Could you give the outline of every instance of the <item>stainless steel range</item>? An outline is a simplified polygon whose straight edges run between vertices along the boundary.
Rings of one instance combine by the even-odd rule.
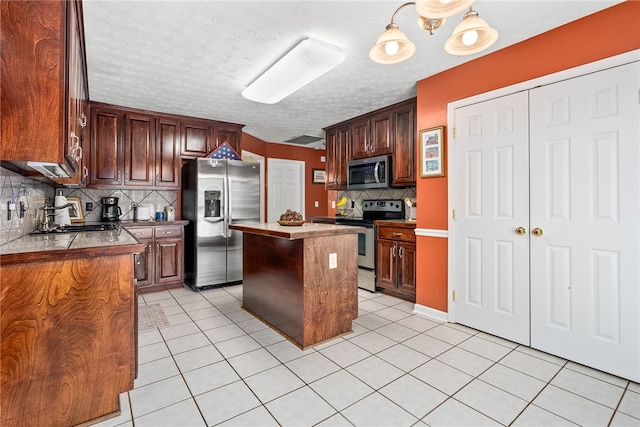
[[[348,225],[361,226],[366,228],[365,234],[358,234],[358,267],[365,269],[375,271],[375,247],[376,235],[374,221],[388,219],[405,219],[404,204],[403,200],[395,200],[385,199],[383,200],[363,200],[362,205],[363,217],[336,217],[336,224],[343,225]],[[371,289],[360,286],[375,293],[375,283],[373,283]]]

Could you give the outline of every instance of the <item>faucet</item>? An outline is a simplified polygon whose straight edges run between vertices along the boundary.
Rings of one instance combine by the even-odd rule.
[[[46,202],[45,202],[44,206],[39,209],[43,211],[43,220],[40,226],[40,231],[45,232],[53,231],[59,227],[50,217],[55,216],[55,210],[62,209],[76,206],[72,203],[68,203],[64,205],[58,206],[48,206]]]

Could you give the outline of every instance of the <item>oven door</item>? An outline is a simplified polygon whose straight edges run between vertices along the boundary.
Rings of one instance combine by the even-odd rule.
[[[374,225],[370,222],[360,220],[346,219],[341,220],[340,219],[336,220],[336,225],[343,225],[365,227],[365,233],[358,234],[358,267],[373,271],[375,268],[375,230]]]
[[[364,234],[358,234],[358,266],[365,269],[371,270],[375,270],[375,230],[373,226],[367,226]]]

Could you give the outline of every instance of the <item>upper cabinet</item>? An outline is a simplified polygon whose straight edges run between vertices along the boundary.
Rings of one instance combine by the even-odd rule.
[[[416,182],[415,178],[416,98],[407,100],[335,125],[325,128],[326,139],[326,188],[330,190],[345,190],[347,185],[347,164],[349,160],[359,159],[383,155],[390,155],[392,159],[392,175],[391,186],[396,187],[403,187],[414,186]]]
[[[401,106],[394,110],[391,114],[391,127],[393,143],[393,147],[392,166],[391,170],[392,176],[392,184],[399,187],[406,186],[414,186],[416,183],[416,163],[415,159],[416,147],[416,105],[414,103]]]
[[[180,162],[179,148],[180,144],[180,123],[172,119],[142,112],[94,103],[91,109],[91,161],[89,187],[98,188],[163,188],[174,189],[179,186]]]
[[[66,185],[82,185],[87,173],[83,160],[86,156],[85,133],[87,122],[88,91],[82,11],[82,3],[78,1],[8,1],[0,3],[2,26],[2,71],[1,75],[2,97],[2,108],[0,158],[6,166],[19,170],[26,174],[36,171]]]
[[[349,125],[344,125],[325,129],[326,135],[325,139],[326,143],[326,189],[331,190],[342,190],[346,189],[347,179],[347,161],[350,156],[349,150],[351,142],[350,143],[351,134]]]
[[[152,188],[177,189],[180,184],[180,171],[182,160],[206,155],[215,149],[217,145],[227,141],[237,152],[240,148],[240,139],[242,126],[221,122],[153,112],[99,103],[91,103],[91,118],[90,122],[91,136],[90,146],[91,156],[90,178],[87,186],[95,188]]]
[[[213,151],[226,141],[237,153],[240,153],[241,146],[242,125],[205,120],[187,120],[182,123],[182,138],[180,154],[183,159],[188,159],[205,156]]]
[[[351,125],[351,159],[356,159],[389,154],[393,154],[392,123],[391,114],[388,112],[381,113],[372,115],[363,119],[357,120]]]

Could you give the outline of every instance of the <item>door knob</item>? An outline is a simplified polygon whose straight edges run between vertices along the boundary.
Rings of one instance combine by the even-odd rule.
[[[532,235],[538,237],[543,235],[543,230],[539,228],[533,228],[531,232]]]
[[[518,227],[515,229],[515,233],[518,235],[522,235],[526,234],[526,229],[523,227]]]

